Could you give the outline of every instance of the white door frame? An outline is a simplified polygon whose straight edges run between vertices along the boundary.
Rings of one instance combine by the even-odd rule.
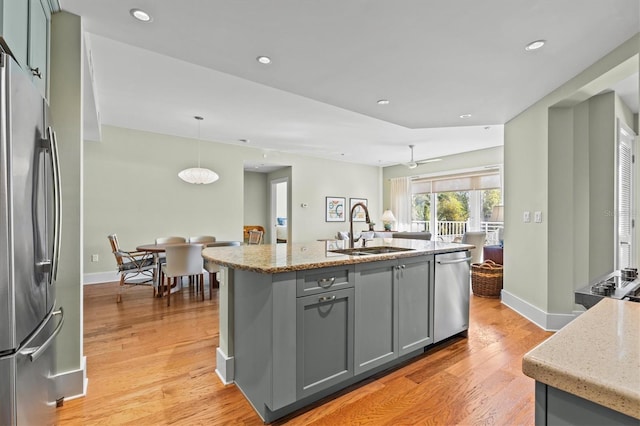
[[[270,241],[273,245],[277,243],[276,227],[277,219],[277,203],[279,194],[277,190],[277,185],[283,183],[287,184],[284,194],[287,198],[287,242],[289,242],[291,237],[291,221],[289,204],[290,206],[289,191],[289,177],[280,177],[282,178],[277,178],[270,181],[270,222],[271,229],[270,236]]]

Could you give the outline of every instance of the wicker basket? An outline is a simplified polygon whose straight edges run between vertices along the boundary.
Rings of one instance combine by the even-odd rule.
[[[499,298],[503,284],[503,266],[495,263],[491,260],[488,260],[483,263],[474,263],[471,265],[472,271],[472,290],[475,295],[482,297],[495,298]]]

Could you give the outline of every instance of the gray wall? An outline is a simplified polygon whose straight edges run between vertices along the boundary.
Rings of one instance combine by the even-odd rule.
[[[244,161],[264,161],[262,150],[240,146],[203,141],[201,145],[202,165],[210,168],[220,174],[220,179],[211,185],[190,185],[177,178],[178,172],[196,161],[195,140],[103,125],[103,138],[101,142],[85,141],[84,167],[84,244],[83,261],[86,274],[96,274],[98,282],[102,274],[115,272],[115,263],[106,236],[116,232],[124,249],[133,249],[140,244],[153,242],[158,236],[211,234],[220,240],[243,240],[243,226],[247,224],[267,226],[269,212],[267,202],[268,182],[244,172]],[[357,165],[273,152],[269,154],[271,161],[289,167],[284,169],[290,174],[292,242],[300,242],[332,237],[340,230],[348,229],[348,222],[328,223],[324,221],[324,208],[325,196],[368,198],[374,221],[382,214],[380,199],[381,172],[379,167]],[[90,262],[91,253],[99,255],[99,262]],[[244,194],[246,188],[250,193],[251,205]],[[302,202],[309,205],[305,208],[301,207]]]
[[[244,172],[244,192],[243,196],[244,200],[244,225],[261,225],[267,229],[268,217],[268,212],[267,208],[269,198],[268,189],[267,174],[263,173],[249,172]],[[266,235],[264,241],[268,241]]]
[[[606,211],[614,211],[615,129],[617,117],[625,121],[634,119],[613,93],[599,94],[612,84],[638,72],[638,50],[640,35],[636,35],[593,65],[507,123],[505,128],[505,250],[504,289],[520,304],[547,314],[571,314],[576,307],[573,303],[573,288],[585,285],[587,280],[612,269],[614,232],[613,219]],[[543,223],[522,223],[522,211],[542,211]],[[637,129],[637,122],[630,127]]]
[[[82,353],[81,321],[82,317],[82,264],[81,260],[82,240],[82,128],[81,124],[82,74],[82,29],[79,17],[65,12],[52,15],[51,38],[50,106],[52,121],[57,133],[60,157],[63,208],[60,261],[57,282],[57,305],[64,307],[65,324],[57,340],[58,372],[64,372],[80,368]]]

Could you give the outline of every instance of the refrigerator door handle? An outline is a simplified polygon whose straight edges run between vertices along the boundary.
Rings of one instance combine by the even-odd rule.
[[[52,333],[42,345],[34,347],[27,347],[20,351],[20,354],[24,356],[28,356],[31,362],[36,361],[47,349],[53,342],[61,330],[64,323],[64,316],[63,309],[61,306],[60,309],[51,313],[51,317],[55,316],[60,315],[60,320],[56,327]],[[34,336],[38,334],[35,332]],[[47,321],[43,322],[46,323]]]
[[[58,145],[55,131],[49,125],[47,132],[50,143],[51,151],[51,159],[53,174],[54,186],[53,190],[54,200],[54,243],[52,259],[52,281],[57,279],[57,277],[61,239],[61,210],[62,208],[60,170]]]

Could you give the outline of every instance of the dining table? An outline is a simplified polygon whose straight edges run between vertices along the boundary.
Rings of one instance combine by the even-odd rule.
[[[210,245],[214,245],[222,243],[227,243],[227,241],[218,241],[211,243],[191,243],[187,242],[173,243],[149,243],[140,245],[136,247],[136,251],[142,251],[152,253],[154,256],[157,267],[157,277],[156,286],[158,290],[160,290],[162,283],[161,284],[160,263],[160,254],[166,252],[166,248],[170,246],[178,245],[183,244],[190,244],[199,245],[203,247],[203,248]]]

